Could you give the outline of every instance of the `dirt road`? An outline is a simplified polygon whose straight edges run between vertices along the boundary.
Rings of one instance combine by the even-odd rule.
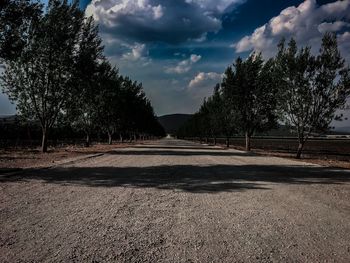
[[[169,139],[124,149],[119,149],[101,156],[49,169],[33,170],[20,175],[0,175],[0,262],[7,262],[271,262],[314,262],[318,261],[350,262],[350,172],[331,169],[285,159],[250,155],[242,152],[211,147]]]

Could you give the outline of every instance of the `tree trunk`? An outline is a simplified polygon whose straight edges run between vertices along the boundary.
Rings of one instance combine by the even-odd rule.
[[[305,141],[301,140],[303,141],[299,141],[299,143],[297,151],[296,158],[299,159],[301,158],[302,151],[305,143]]]
[[[207,145],[208,143],[208,137],[206,137],[205,142]]]
[[[226,140],[226,147],[229,148],[230,146],[229,137],[227,137]]]
[[[215,136],[214,138],[214,145],[218,144],[217,143],[217,140]]]
[[[47,146],[48,148],[47,141],[47,130],[48,129],[44,128],[42,130],[42,146],[41,148],[43,153],[46,153],[47,151]]]
[[[111,145],[112,145],[112,133],[108,132],[108,144]]]
[[[123,143],[123,139],[124,141],[122,134],[120,134],[120,142]]]
[[[86,133],[86,138],[85,147],[90,147],[91,141],[90,142],[90,137],[89,133]]]
[[[245,146],[246,151],[250,151],[251,149],[251,137],[247,131],[245,134],[246,143]]]
[[[26,129],[27,127],[27,133],[28,139],[30,142],[31,147],[33,144],[33,142],[30,129],[29,125],[27,122]]]

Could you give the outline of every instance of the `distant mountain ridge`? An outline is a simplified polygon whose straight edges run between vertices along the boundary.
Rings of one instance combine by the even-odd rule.
[[[191,117],[192,117],[192,114],[168,114],[170,115],[166,115],[160,116],[159,115],[158,120],[168,134],[175,134],[182,125]]]
[[[350,126],[345,126],[347,127],[335,127],[334,131],[340,133],[350,133]]]
[[[7,123],[11,123],[16,121],[17,117],[17,115],[1,115],[0,113],[0,122],[2,123],[6,122]]]
[[[0,114],[0,119],[6,119],[10,118],[13,119],[17,117],[17,115],[12,115]]]

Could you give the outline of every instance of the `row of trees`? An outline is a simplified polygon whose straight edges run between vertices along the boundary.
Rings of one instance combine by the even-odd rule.
[[[305,144],[311,134],[328,131],[330,123],[335,119],[341,121],[343,116],[336,114],[337,110],[343,108],[350,94],[350,70],[341,56],[338,48],[336,34],[326,33],[323,38],[321,47],[317,55],[312,55],[310,47],[298,48],[296,43],[292,38],[286,47],[284,39],[278,44],[278,52],[274,58],[264,61],[261,54],[253,53],[245,60],[239,58],[230,66],[226,70],[221,84],[217,84],[212,95],[204,101],[197,113],[179,130],[178,135],[182,137],[212,137],[225,136],[229,147],[229,137],[233,135],[244,135],[246,139],[246,150],[251,151],[251,137],[258,132],[266,132],[282,124],[290,126],[298,136],[299,143],[296,157],[300,158]]]
[[[42,128],[42,151],[47,152],[47,139],[49,130],[63,119],[70,122],[73,127],[86,133],[86,144],[90,145],[90,134],[94,129],[99,128],[107,134],[111,144],[113,133],[119,133],[122,140],[124,134],[135,137],[141,137],[151,135],[164,136],[164,131],[158,122],[150,102],[145,95],[141,84],[119,74],[118,69],[112,66],[103,54],[103,48],[97,27],[94,22],[92,17],[86,18],[78,6],[79,1],[57,0],[50,0],[45,10],[40,3],[29,0],[6,0],[1,4],[0,21],[0,57],[4,66],[4,71],[1,76],[2,89],[17,106],[17,112],[27,120],[39,120]]]

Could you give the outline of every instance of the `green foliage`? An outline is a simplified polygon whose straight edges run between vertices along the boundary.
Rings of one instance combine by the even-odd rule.
[[[10,0],[5,2],[5,8],[0,11],[0,25],[5,29],[0,32],[0,54],[5,63],[5,71],[1,76],[3,91],[7,93],[12,101],[16,102],[18,113],[27,120],[39,120],[42,128],[43,137],[42,142],[42,151],[47,151],[47,133],[56,124],[70,121],[72,127],[85,132],[89,144],[91,131],[100,128],[102,132],[107,133],[111,143],[112,135],[117,131],[128,130],[136,139],[136,135],[164,135],[164,132],[157,121],[150,103],[146,98],[141,85],[119,75],[118,70],[110,65],[103,55],[103,49],[97,28],[92,18],[85,18],[83,13],[78,7],[78,0],[71,3],[67,0],[50,0],[44,13],[41,5],[25,0]],[[10,17],[17,14],[17,18]]]
[[[252,53],[245,62],[240,58],[237,59],[233,66],[228,68],[225,75],[227,76],[223,81],[223,93],[228,103],[227,107],[230,109],[231,115],[235,116],[234,121],[237,130],[241,133],[245,134],[247,142],[246,150],[250,151],[250,138],[256,131],[261,132],[269,130],[276,126],[277,119],[276,112],[276,95],[277,91],[275,87],[273,74],[274,68],[273,61],[264,62],[260,54]]]
[[[28,32],[27,40],[21,52],[18,56],[6,61],[6,69],[2,79],[4,89],[11,99],[17,101],[17,109],[20,114],[29,118],[36,118],[40,120],[43,132],[43,151],[47,151],[47,131],[52,127],[66,102],[73,84],[72,78],[74,70],[74,56],[78,38],[78,34],[82,23],[83,14],[77,7],[77,3],[70,5],[66,1],[54,0],[50,0],[46,12],[41,14],[36,23],[30,26]]]
[[[245,62],[240,57],[236,60],[233,66],[229,66],[226,70],[221,85],[215,87],[213,95],[204,101],[197,114],[189,121],[197,124],[187,124],[187,127],[196,126],[198,131],[196,136],[211,136],[215,137],[222,135],[228,138],[234,134],[241,133],[245,134],[247,138],[247,150],[250,150],[250,146],[249,141],[254,132],[263,132],[275,127],[277,122],[277,96],[277,87],[274,82],[275,78],[274,61],[270,60],[264,63],[261,55],[252,54]],[[229,141],[227,138],[227,147]]]
[[[73,77],[74,85],[71,91],[72,93],[67,104],[67,116],[73,126],[76,130],[85,132],[87,138],[86,145],[90,145],[90,136],[92,132],[96,127],[97,114],[96,113],[96,107],[97,103],[95,93],[99,90],[99,86],[97,78],[99,73],[100,61],[104,59],[103,52],[102,42],[98,34],[98,29],[95,25],[92,17],[85,19],[78,37],[78,48],[75,57],[75,69]]]
[[[317,56],[312,55],[309,47],[298,49],[296,42],[292,39],[286,48],[283,40],[279,46],[279,51],[276,58],[279,78],[280,102],[283,121],[295,128],[297,132],[299,140],[299,146],[296,158],[300,158],[303,147],[311,133],[316,132],[324,132],[328,130],[329,126],[333,119],[341,119],[341,116],[336,116],[336,110],[344,106],[347,98],[350,94],[350,84],[349,79],[350,73],[349,68],[344,66],[344,61],[341,57],[337,44],[336,35],[328,33],[323,36],[321,49]]]
[[[265,62],[260,54],[253,53],[245,60],[238,58],[233,65],[226,69],[221,85],[217,85],[212,96],[205,100],[198,111],[180,130],[178,134],[181,137],[225,136],[227,138],[235,134],[246,134],[246,150],[250,150],[250,138],[256,132],[265,132],[276,127],[278,121],[295,129],[299,138],[298,158],[300,157],[303,147],[309,136],[314,132],[324,132],[328,130],[330,123],[334,120],[341,120],[343,116],[337,116],[336,111],[344,107],[350,95],[350,69],[344,66],[344,62],[338,50],[336,36],[328,32],[323,38],[321,48],[317,56],[311,55],[311,47],[298,48],[296,43],[292,38],[286,48],[284,39],[279,43],[276,57]]]
[[[29,39],[29,33],[37,24],[42,14],[42,6],[39,2],[35,1],[25,0],[2,0],[0,3],[0,62],[6,60],[12,60],[18,57],[21,53],[26,44]]]

